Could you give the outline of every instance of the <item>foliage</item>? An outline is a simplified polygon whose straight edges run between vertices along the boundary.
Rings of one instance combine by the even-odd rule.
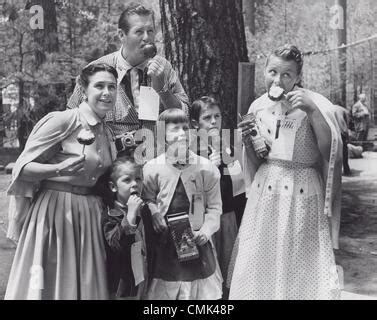
[[[35,35],[29,24],[32,15],[24,4],[37,1],[13,0],[0,0],[0,54],[2,61],[0,65],[0,89],[15,81],[23,87],[19,113],[24,114],[30,113],[30,97],[34,97],[36,104],[33,109],[40,109],[33,121],[35,121],[52,106],[51,100],[55,101],[54,109],[64,109],[66,101],[70,94],[76,77],[84,65],[100,56],[118,49],[117,22],[122,9],[130,0],[54,0],[57,20],[58,52],[46,52],[43,65],[36,64],[35,51],[39,49],[35,39]],[[327,49],[336,46],[335,31],[328,26],[331,18],[330,7],[334,4],[333,0],[310,1],[306,0],[255,0],[256,9],[255,18],[255,32],[253,36],[246,27],[249,60],[256,62],[256,97],[264,92],[263,72],[266,58],[272,49],[287,42],[295,43],[303,52]],[[376,86],[377,72],[377,41],[373,40],[347,49],[347,106],[352,105],[358,93],[362,91],[367,93],[371,103],[375,93],[372,89]],[[335,52],[306,56],[304,68],[304,85],[325,95],[330,98],[334,96],[337,86],[337,62]],[[359,1],[347,1],[347,42],[353,42],[375,34],[375,18],[377,14],[377,6],[375,0],[361,0]],[[153,8],[156,14],[157,28],[159,32],[157,36],[159,51],[163,53],[159,0],[137,0]],[[45,95],[39,93],[42,89],[49,93]]]
[[[125,5],[131,1],[117,0],[108,1],[92,0],[83,0],[79,1],[67,0],[55,0],[57,20],[59,51],[55,53],[46,54],[46,61],[36,70],[35,61],[33,56],[36,46],[33,36],[33,31],[30,27],[29,22],[32,15],[29,10],[25,10],[25,2],[21,0],[8,0],[0,4],[3,14],[0,18],[0,37],[5,40],[0,46],[0,53],[5,63],[0,66],[1,86],[5,86],[12,81],[22,78],[25,82],[29,82],[35,85],[41,85],[63,83],[70,87],[73,79],[77,76],[81,68],[89,62],[105,54],[119,49],[119,43],[117,35],[117,25],[120,14]],[[158,1],[149,1],[145,0],[140,2],[152,7],[157,14],[157,24],[159,26]]]
[[[44,33],[40,30],[33,30],[30,26],[30,20],[33,15],[29,10],[33,4],[43,4],[46,0],[34,1],[14,0],[3,0],[0,4],[0,52],[2,59],[0,67],[0,89],[6,88],[10,83],[17,83],[20,88],[21,97],[18,106],[19,124],[25,127],[19,129],[26,138],[35,123],[48,111],[65,109],[66,102],[72,91],[76,78],[83,66],[101,56],[119,49],[117,30],[118,19],[125,5],[131,1],[117,0],[108,1],[92,0],[55,0],[56,25],[51,27],[57,29],[58,45],[54,46],[59,50],[46,50],[52,40],[52,35]],[[158,27],[160,19],[157,0],[150,1],[142,0],[141,2],[155,10]],[[42,65],[36,60],[37,52],[42,49],[41,44],[45,46]],[[30,97],[36,102],[34,106],[30,106]],[[41,42],[39,36],[45,37]],[[50,24],[55,19],[49,19]],[[49,17],[45,17],[45,23]]]
[[[297,0],[265,1],[257,1],[255,22],[256,26],[256,34],[247,33],[249,58],[256,63],[256,97],[264,92],[263,72],[266,58],[273,49],[286,43],[296,44],[303,52],[323,50],[336,47],[335,31],[330,28],[331,13],[330,8],[334,5],[334,1],[328,0],[321,1]],[[303,82],[304,86],[321,93],[330,98],[336,94],[336,80],[338,75],[335,51],[325,54],[309,55],[305,57]],[[367,42],[361,45],[355,46],[347,49],[347,106],[351,105],[354,101],[355,91],[364,91],[371,94],[372,83],[371,50],[375,44]],[[347,1],[347,44],[370,36],[376,33],[374,25],[377,14],[377,6],[373,0]]]

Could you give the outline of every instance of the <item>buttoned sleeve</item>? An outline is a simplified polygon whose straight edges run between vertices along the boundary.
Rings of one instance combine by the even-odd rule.
[[[128,222],[127,224],[127,219],[122,219],[123,215],[114,217],[109,215],[106,209],[102,214],[102,225],[105,238],[108,244],[112,251],[117,252],[130,252],[131,245],[135,242],[135,234],[137,226],[131,226]]]
[[[208,163],[203,171],[204,188],[205,204],[206,205],[204,218],[204,222],[200,230],[208,239],[220,228],[220,216],[222,213],[222,205],[220,185],[220,174],[216,166],[215,167],[212,163]]]

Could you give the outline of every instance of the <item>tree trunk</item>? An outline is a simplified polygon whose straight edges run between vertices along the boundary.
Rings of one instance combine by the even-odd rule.
[[[255,0],[243,0],[244,13],[245,19],[245,26],[249,28],[249,30],[253,36],[255,33]]]
[[[0,147],[3,147],[3,139],[5,136],[5,130],[4,119],[3,102],[3,96],[4,95],[0,94]],[[2,90],[1,87],[0,90]]]
[[[58,52],[59,47],[58,44],[57,23],[57,19],[55,5],[55,1],[49,0],[31,0],[30,6],[37,5],[43,7],[43,19],[44,23],[42,29],[37,29],[33,30],[34,44],[35,48],[34,55],[34,64],[36,69],[39,69],[46,59],[46,53]],[[35,123],[32,120],[32,112],[24,102],[25,96],[25,84],[23,79],[19,79],[19,89],[20,99],[19,103],[18,132],[18,137],[20,145],[20,151],[23,150],[27,139]],[[36,105],[37,105],[43,108],[43,99],[49,98],[40,94],[41,99],[36,101]],[[61,87],[55,86],[56,90],[60,89],[59,95],[65,95],[64,91]],[[23,61],[21,57],[20,72],[23,72]],[[21,37],[20,55],[22,58],[22,39]]]
[[[22,78],[19,78],[18,84],[19,88],[19,98],[17,124],[17,135],[19,142],[19,149],[21,152],[24,148],[27,140],[27,138],[31,131],[28,124],[25,120],[25,109],[26,107],[24,103],[24,82]]]
[[[371,61],[372,83],[371,90],[371,94],[370,109],[373,110],[373,120],[372,124],[374,125],[377,124],[377,43],[375,40],[373,46],[371,42],[370,43]]]
[[[339,79],[338,100],[340,105],[345,106],[347,101],[346,100],[346,94],[347,72],[347,49],[343,48],[338,50],[338,55]],[[343,20],[344,24],[336,30],[337,34],[337,45],[340,46],[347,43],[347,25],[346,20],[347,22],[347,16],[346,12],[347,8],[347,0],[336,0],[335,3],[341,7],[343,12]]]
[[[57,52],[58,50],[57,20],[56,13],[55,5],[54,1],[48,0],[32,0],[31,3],[33,5],[38,5],[43,8],[44,16],[44,24],[43,29],[37,29],[33,31],[35,44],[36,44],[35,55],[36,68],[38,69],[41,64],[45,61],[45,53]]]
[[[191,101],[205,95],[210,95],[218,100],[223,111],[224,127],[236,127],[237,93],[238,63],[248,61],[242,9],[242,0],[228,0],[224,1],[204,0],[160,0],[161,18],[166,57],[178,71],[180,78]]]

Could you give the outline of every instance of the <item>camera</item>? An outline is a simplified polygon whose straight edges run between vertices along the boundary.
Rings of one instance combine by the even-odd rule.
[[[142,141],[136,141],[135,139],[135,135],[136,131],[131,131],[119,136],[115,139],[115,144],[118,152],[132,150],[136,148]]]

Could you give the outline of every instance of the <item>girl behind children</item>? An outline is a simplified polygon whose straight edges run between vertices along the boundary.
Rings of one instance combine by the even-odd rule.
[[[102,213],[102,223],[104,234],[106,240],[107,258],[107,268],[110,293],[112,298],[123,299],[139,299],[143,297],[148,283],[148,267],[152,265],[152,260],[153,254],[148,245],[154,241],[149,237],[153,236],[149,210],[140,197],[142,192],[143,182],[142,167],[136,163],[132,157],[124,156],[117,159],[113,164],[109,171],[109,187],[114,196],[114,198],[109,207]]]
[[[181,109],[169,109],[160,114],[158,126],[165,125],[165,141],[167,150],[158,157],[146,163],[144,167],[144,186],[143,195],[151,210],[153,227],[157,234],[157,241],[155,241],[155,256],[152,274],[152,281],[147,295],[148,299],[169,300],[177,300],[220,299],[222,295],[222,278],[210,239],[219,228],[222,202],[219,182],[220,176],[217,168],[208,160],[199,156],[188,150],[188,137],[189,119]],[[171,232],[167,225],[167,218],[179,212],[187,212],[192,222],[194,217],[199,218],[199,224],[192,223],[194,236],[192,240],[199,250],[199,257],[188,261],[180,261]]]
[[[237,218],[242,216],[246,200],[245,198],[243,177],[239,160],[235,159],[232,163],[226,164],[223,160],[222,153],[224,152],[233,157],[235,153],[234,147],[227,142],[221,140],[222,114],[218,102],[213,98],[208,96],[204,96],[194,101],[191,107],[191,121],[194,128],[205,131],[208,135],[208,139],[203,139],[201,135],[197,135],[201,138],[198,142],[199,155],[204,156],[209,154],[209,158],[213,164],[217,166],[221,175],[220,182],[223,214],[221,215],[220,228],[213,237],[218,259],[224,280],[226,279],[232,250],[238,233]],[[237,167],[238,172],[230,171],[227,166]],[[215,138],[219,141],[218,146],[214,142]]]

